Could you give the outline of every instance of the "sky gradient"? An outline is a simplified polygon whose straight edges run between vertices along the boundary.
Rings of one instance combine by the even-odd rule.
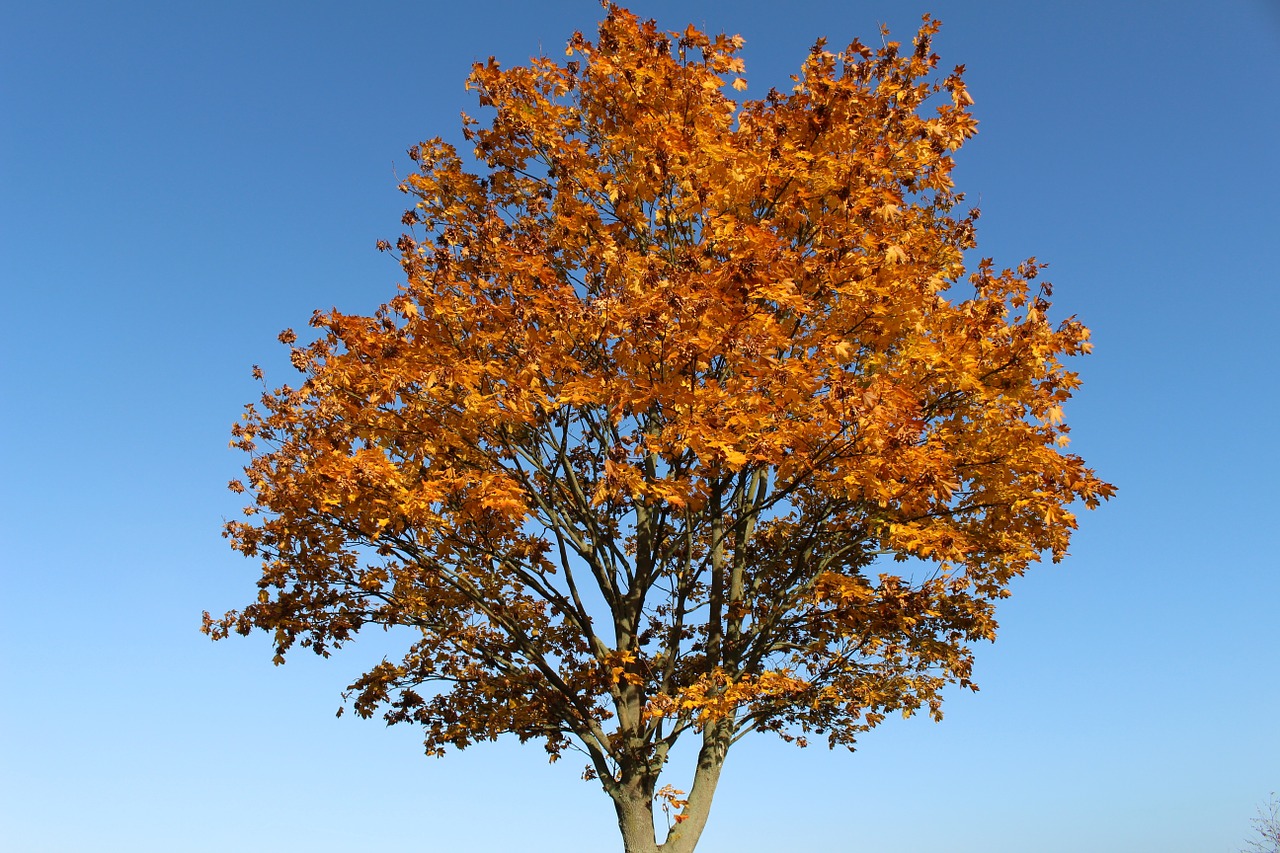
[[[0,847],[26,853],[337,850],[604,851],[621,849],[610,802],[573,759],[549,767],[541,748],[503,741],[437,760],[423,757],[415,730],[336,716],[340,690],[386,647],[374,635],[325,661],[300,653],[275,669],[266,636],[212,643],[199,633],[200,615],[248,603],[259,570],[227,547],[219,531],[243,501],[225,490],[244,460],[227,446],[230,426],[257,392],[252,363],[283,381],[288,357],[274,336],[322,307],[368,313],[393,294],[401,270],[373,244],[399,235],[407,146],[436,134],[460,142],[458,111],[476,107],[462,85],[471,63],[495,55],[508,66],[541,52],[558,57],[573,30],[592,33],[602,9],[581,3],[10,3],[0,10],[0,274],[7,327],[0,341],[3,380],[0,617]],[[857,753],[799,750],[761,735],[732,751],[699,853],[795,850],[870,853],[1228,853],[1243,846],[1256,808],[1280,783],[1280,562],[1273,548],[1277,477],[1276,250],[1280,245],[1280,5],[1273,0],[1202,2],[792,2],[645,2],[629,7],[673,30],[686,25],[744,35],[749,98],[786,86],[816,37],[875,42],[881,21],[908,42],[924,11],[940,17],[942,67],[965,63],[980,134],[958,154],[957,183],[982,210],[978,247],[1003,267],[1031,255],[1048,262],[1058,317],[1076,313],[1094,332],[1095,354],[1075,363],[1085,385],[1066,411],[1075,450],[1120,490],[1116,500],[1084,518],[1066,562],[1033,568],[1002,607],[1000,639],[977,650],[977,695],[951,691],[944,722],[892,721],[863,738]]]

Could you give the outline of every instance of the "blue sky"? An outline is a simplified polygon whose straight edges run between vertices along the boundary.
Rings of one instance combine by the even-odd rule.
[[[198,632],[200,614],[247,603],[257,571],[218,536],[241,502],[224,490],[242,460],[226,446],[229,426],[256,392],[249,365],[282,366],[278,330],[303,325],[315,307],[368,312],[393,293],[400,271],[373,243],[399,234],[406,146],[437,134],[456,141],[468,66],[492,54],[511,65],[541,51],[557,55],[574,28],[590,33],[602,11],[581,3],[10,3],[0,10],[0,281],[3,285],[3,473],[0,611],[0,846],[16,851],[335,850],[595,851],[620,849],[610,803],[571,760],[549,767],[540,748],[500,742],[438,760],[422,758],[416,732],[334,715],[342,686],[382,652],[378,636],[324,662],[301,655],[274,669],[265,637],[212,644]],[[745,36],[749,97],[786,83],[815,37],[874,40],[880,21],[906,40],[926,10],[945,22],[936,44],[946,66],[965,62],[981,132],[960,154],[957,181],[983,209],[979,246],[1003,265],[1034,255],[1049,262],[1058,308],[1093,328],[1096,353],[1078,364],[1086,385],[1067,411],[1076,449],[1121,490],[1118,499],[1084,519],[1068,560],[1022,578],[1002,612],[1000,640],[978,651],[978,695],[953,693],[944,723],[893,722],[865,737],[857,753],[797,750],[762,735],[737,745],[699,853],[774,851],[1153,851],[1237,851],[1257,805],[1280,786],[1280,561],[1273,550],[1280,382],[1275,371],[1276,250],[1280,245],[1280,5],[1272,0],[1202,2],[807,2],[642,2],[631,8],[674,30],[688,23]]]

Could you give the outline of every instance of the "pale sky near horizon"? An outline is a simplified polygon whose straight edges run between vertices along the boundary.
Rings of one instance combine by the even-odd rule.
[[[0,848],[21,853],[342,850],[609,852],[622,849],[610,803],[572,757],[550,767],[540,746],[503,741],[436,760],[423,757],[415,730],[335,715],[341,688],[386,646],[379,636],[324,661],[302,654],[274,669],[266,636],[212,643],[198,632],[201,610],[222,611],[252,599],[257,566],[229,550],[219,531],[243,501],[224,490],[243,460],[227,447],[228,429],[257,391],[250,364],[284,375],[276,332],[330,306],[367,313],[393,294],[401,271],[373,242],[399,235],[407,146],[435,134],[459,142],[458,111],[475,107],[462,85],[471,63],[495,54],[506,66],[561,49],[575,28],[590,35],[602,13],[597,3],[55,2],[0,7],[0,271],[7,327],[0,341],[3,384],[0,611]],[[688,25],[744,35],[749,98],[786,85],[816,37],[874,42],[881,21],[907,42],[925,11],[944,22],[935,46],[944,67],[965,63],[980,134],[958,154],[957,182],[983,210],[978,247],[1005,266],[1031,255],[1048,262],[1058,316],[1076,314],[1094,331],[1095,354],[1076,363],[1086,384],[1067,410],[1075,450],[1120,490],[1116,500],[1084,518],[1066,562],[1034,568],[1002,608],[1000,639],[978,650],[977,695],[951,691],[944,722],[894,721],[865,736],[855,754],[750,737],[732,751],[700,853],[802,850],[837,853],[1231,853],[1244,845],[1255,810],[1280,783],[1280,560],[1273,549],[1277,476],[1276,254],[1280,244],[1280,2],[1063,2],[867,0],[721,3],[638,0],[630,8],[672,30]]]

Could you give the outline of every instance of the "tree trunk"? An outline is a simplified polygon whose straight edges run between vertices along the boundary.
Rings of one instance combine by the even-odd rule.
[[[703,731],[703,742],[700,750],[692,787],[688,795],[687,804],[682,813],[686,819],[674,825],[665,842],[659,849],[661,853],[693,853],[708,820],[713,798],[729,744],[729,721],[722,720],[708,725]]]
[[[624,853],[658,853],[658,849],[653,820],[653,796],[638,779],[611,792],[624,844]]]
[[[649,780],[647,786],[640,777],[624,783],[611,791],[624,843],[624,853],[693,853],[707,822],[712,801],[729,744],[730,729],[728,721],[722,721],[708,725],[703,731],[703,739],[692,787],[681,815],[684,819],[674,825],[662,845],[657,844],[654,828],[653,789],[656,780]]]

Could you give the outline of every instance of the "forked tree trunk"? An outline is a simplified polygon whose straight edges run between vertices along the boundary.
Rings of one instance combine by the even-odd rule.
[[[693,853],[707,822],[713,797],[723,765],[728,743],[727,733],[704,730],[703,741],[693,782],[685,807],[681,813],[684,819],[673,826],[664,843],[658,846],[654,826],[654,778],[646,782],[639,778],[625,782],[611,794],[618,817],[625,853]],[[718,730],[724,726],[713,726]]]

